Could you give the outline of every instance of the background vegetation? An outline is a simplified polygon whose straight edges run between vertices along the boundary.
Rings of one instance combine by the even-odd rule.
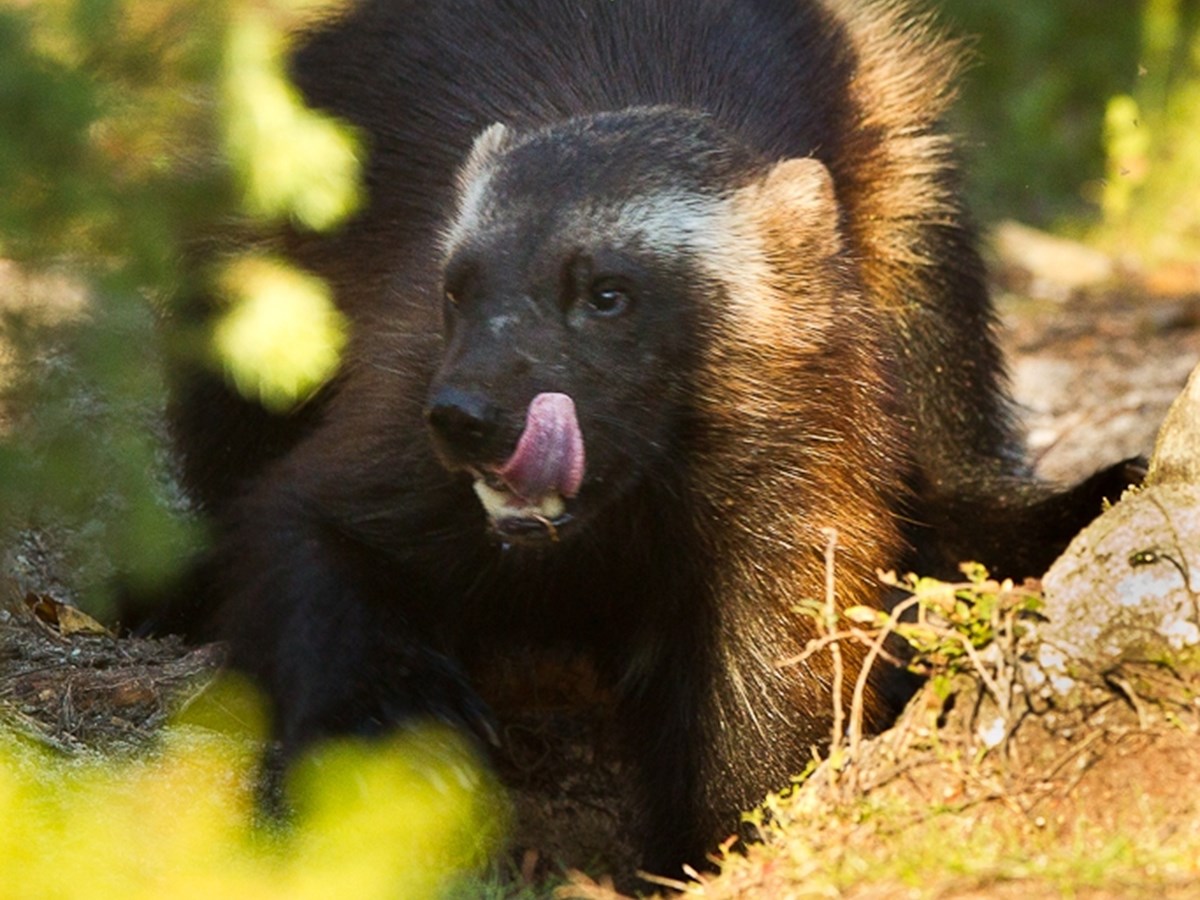
[[[324,285],[245,245],[203,260],[190,249],[222,226],[326,229],[353,210],[358,200],[356,145],[345,128],[305,109],[283,75],[282,32],[315,6],[279,0],[12,0],[0,4],[0,521],[6,570],[28,545],[29,528],[52,532],[85,605],[102,612],[116,570],[136,588],[153,588],[200,539],[173,494],[161,438],[162,362],[169,353],[192,354],[223,370],[244,394],[280,410],[305,397],[333,372],[344,335]],[[158,747],[131,758],[63,758],[0,730],[0,897],[442,897],[462,870],[477,868],[493,847],[503,808],[469,748],[458,737],[435,729],[409,730],[382,749],[342,744],[324,748],[295,772],[289,792],[297,813],[287,827],[255,822],[253,784],[263,734],[229,711],[253,707],[248,691],[208,689],[201,726],[181,720],[165,730]],[[209,329],[196,333],[161,327],[176,297],[203,288],[225,303]],[[0,569],[0,617],[9,598],[8,572]]]
[[[234,218],[245,228],[287,221],[301,229],[324,229],[352,210],[358,198],[353,137],[331,121],[307,111],[283,76],[281,31],[314,4],[237,0],[40,0],[0,4],[0,319],[0,417],[0,529],[40,526],[60,532],[69,568],[88,605],[103,612],[115,567],[136,588],[153,587],[197,539],[190,521],[177,514],[159,438],[166,351],[199,355],[225,370],[245,394],[282,409],[317,387],[337,365],[341,328],[323,287],[248,249],[199,263],[188,248]],[[175,297],[203,288],[229,301],[208,335],[159,328]]]
[[[1195,0],[1141,0],[1126,2],[1068,0],[1052,3],[995,3],[990,0],[939,0],[943,20],[958,34],[972,36],[975,61],[964,82],[955,125],[966,138],[969,188],[977,211],[984,221],[1011,217],[1036,225],[1092,235],[1113,247],[1132,248],[1151,262],[1200,258],[1200,35],[1200,3]]]

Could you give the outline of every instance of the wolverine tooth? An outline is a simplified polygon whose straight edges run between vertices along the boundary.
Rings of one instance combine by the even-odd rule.
[[[557,493],[552,493],[543,498],[537,510],[544,519],[553,520],[559,518],[565,511],[565,503],[562,497]]]
[[[494,488],[481,479],[477,479],[474,483],[474,490],[489,517],[494,520],[505,517],[507,511],[511,509],[509,502],[511,495]]]

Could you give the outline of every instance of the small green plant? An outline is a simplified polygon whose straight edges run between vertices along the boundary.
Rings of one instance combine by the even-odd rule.
[[[890,573],[884,576],[884,583],[907,591],[910,596],[902,605],[905,611],[912,607],[916,612],[915,621],[895,621],[894,614],[885,621],[910,644],[915,654],[913,664],[937,678],[949,678],[967,668],[982,673],[978,652],[999,639],[1020,637],[1022,620],[1039,612],[1042,606],[1041,595],[1032,588],[1014,585],[1011,580],[997,581],[991,578],[985,567],[975,563],[965,563],[960,567],[966,578],[964,582],[950,583],[909,574],[900,580]],[[864,616],[859,610],[852,610],[847,615]],[[880,622],[877,612],[872,618]]]
[[[1015,720],[1016,668],[1014,659],[1025,620],[1038,614],[1042,604],[1041,595],[1033,588],[991,578],[985,567],[972,562],[961,565],[966,580],[954,584],[911,574],[899,579],[894,573],[879,573],[883,584],[909,594],[890,610],[854,605],[837,614],[834,573],[837,534],[830,532],[826,552],[827,585],[825,602],[806,600],[797,605],[796,611],[816,621],[818,633],[798,656],[780,661],[780,665],[796,665],[823,651],[832,653],[832,724],[826,769],[834,779],[857,755],[863,738],[865,697],[871,671],[881,658],[894,665],[906,665],[930,678],[934,692],[945,699],[959,675],[967,672],[981,681],[998,706],[1004,737]],[[846,673],[842,643],[853,642],[866,648],[858,672]],[[893,635],[904,640],[912,650],[907,662],[886,649]],[[848,674],[853,676],[849,711],[843,708],[844,683]],[[992,648],[985,660],[983,650]]]
[[[1038,615],[1043,601],[1037,589],[991,578],[984,566],[974,563],[961,564],[966,581],[951,583],[911,575],[899,580],[892,572],[882,576],[885,584],[907,591],[909,596],[888,614],[862,609],[848,610],[846,614],[887,634],[895,632],[913,649],[909,667],[927,676],[935,695],[945,701],[955,689],[956,681],[965,674],[979,681],[994,703],[997,713],[981,732],[981,754],[1006,743],[1021,717],[1018,657],[1019,643],[1029,619]]]

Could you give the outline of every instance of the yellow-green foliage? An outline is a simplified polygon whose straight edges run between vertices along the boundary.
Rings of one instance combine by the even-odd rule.
[[[339,223],[360,202],[355,142],[346,127],[327,117],[305,108],[297,92],[283,76],[282,39],[263,16],[246,14],[234,19],[227,42],[222,87],[225,109],[225,147],[239,177],[247,213],[266,219],[292,218],[311,229],[322,230]]]
[[[917,622],[900,622],[895,630],[910,643],[919,655],[939,667],[952,664],[966,653],[965,644],[975,649],[983,648],[995,639],[997,627],[1001,621],[1035,612],[1040,608],[1042,600],[1036,592],[1015,586],[1010,579],[1000,583],[991,579],[985,567],[975,563],[965,563],[960,567],[968,580],[958,583],[947,583],[937,579],[908,575],[901,581],[889,578],[889,583],[900,585],[912,595],[917,605]]]
[[[323,230],[335,226],[355,210],[361,200],[356,141],[346,126],[306,107],[284,73],[282,36],[265,15],[248,6],[232,17],[225,37],[221,81],[223,146],[237,182],[242,212],[264,223],[289,219],[304,229]],[[345,341],[345,327],[324,284],[277,261],[260,258],[252,251],[225,263],[219,278],[222,292],[232,305],[213,327],[213,350],[236,387],[245,396],[281,413],[308,397],[335,373]]]
[[[213,337],[216,352],[242,395],[259,401],[268,409],[284,411],[316,390],[335,372],[346,337],[346,325],[323,282],[275,260],[247,255],[226,266],[222,280],[223,293],[232,301],[229,309],[216,322]]]
[[[77,576],[94,559],[150,582],[162,576],[191,536],[148,475],[159,451],[151,436],[162,393],[159,362],[171,350],[210,361],[248,395],[279,411],[303,400],[335,371],[346,333],[324,285],[250,249],[219,262],[197,257],[198,239],[240,220],[245,234],[286,222],[300,230],[329,228],[354,210],[359,199],[354,141],[348,130],[304,108],[283,75],[280,33],[296,23],[292,0],[42,0],[0,6],[0,413],[0,526],[71,525],[89,556],[68,560]],[[499,834],[498,797],[463,741],[441,728],[407,733],[387,741],[329,746],[302,764],[293,783],[296,818],[291,828],[272,830],[253,824],[253,776],[260,728],[234,738],[212,728],[201,709],[247,707],[233,695],[211,690],[150,756],[125,760],[67,760],[0,736],[0,898],[350,898],[438,896],[484,858]],[[168,327],[174,301],[204,292],[226,302],[224,311],[200,337]]]
[[[162,900],[352,898],[431,898],[443,896],[459,878],[481,865],[496,845],[500,824],[498,795],[461,739],[446,729],[432,727],[374,743],[339,743],[320,750],[301,764],[290,786],[297,813],[289,827],[271,829],[254,823],[253,778],[258,742],[195,725],[180,724],[167,729],[160,750],[144,759],[73,761],[0,738],[0,893],[2,900],[108,900]]]
[[[1107,175],[1102,197],[1107,235],[1115,246],[1137,250],[1154,261],[1194,261],[1200,250],[1200,16],[1194,5],[1178,0],[1148,0],[1142,14],[1142,50],[1138,81],[1131,92],[1113,97],[1108,105],[1105,124]]]
[[[221,81],[223,147],[234,172],[243,213],[264,222],[290,220],[303,229],[324,230],[337,225],[356,209],[361,200],[356,139],[345,125],[305,107],[299,94],[284,75],[282,35],[260,11],[247,7],[232,18],[225,41]],[[252,251],[225,263],[219,277],[221,292],[232,305],[215,324],[213,334],[214,353],[241,394],[281,413],[308,397],[335,373],[345,341],[345,326],[325,285],[277,260],[263,259]]]

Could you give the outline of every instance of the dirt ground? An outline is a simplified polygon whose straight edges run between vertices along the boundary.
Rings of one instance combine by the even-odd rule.
[[[1200,271],[1158,279],[1101,265],[1098,278],[1089,274],[1098,262],[1093,251],[1020,230],[1015,247],[1002,236],[996,240],[998,302],[1014,391],[1039,473],[1066,481],[1120,458],[1149,453],[1161,418],[1200,358]],[[9,550],[7,571],[0,574],[0,709],[8,727],[64,753],[144,746],[169,713],[203,685],[221,656],[218,647],[189,650],[174,642],[143,642],[115,638],[73,618],[53,601],[68,592],[53,564],[53,553],[35,540]],[[908,771],[903,780],[908,804],[997,804],[1015,813],[1007,827],[1084,842],[1135,824],[1164,836],[1200,832],[1200,807],[1194,786],[1200,776],[1200,747],[1192,723],[1186,728],[1149,724],[1115,701],[1067,726],[1042,723],[1028,732],[1000,769],[950,778],[944,768]],[[607,754],[603,728],[586,710],[598,702],[581,675],[579,691],[545,697],[533,712],[501,711],[506,752],[499,769],[515,793],[519,824],[513,842],[515,860],[527,877],[579,866],[591,871],[632,871],[632,856],[618,835],[629,819],[629,803],[620,796],[620,765]],[[952,882],[916,894],[964,897],[1049,896],[1045,879],[1031,882],[1015,877],[983,884]],[[703,896],[784,896],[761,871],[733,867],[724,886],[710,885]],[[1077,896],[1133,896],[1143,892],[1137,883],[1082,890]],[[1186,896],[1185,885],[1158,879],[1153,893]],[[611,896],[602,889],[582,885],[580,896]],[[899,754],[910,737],[893,737],[890,753]],[[912,891],[898,883],[894,896],[912,896]],[[892,896],[882,888],[861,895]]]

